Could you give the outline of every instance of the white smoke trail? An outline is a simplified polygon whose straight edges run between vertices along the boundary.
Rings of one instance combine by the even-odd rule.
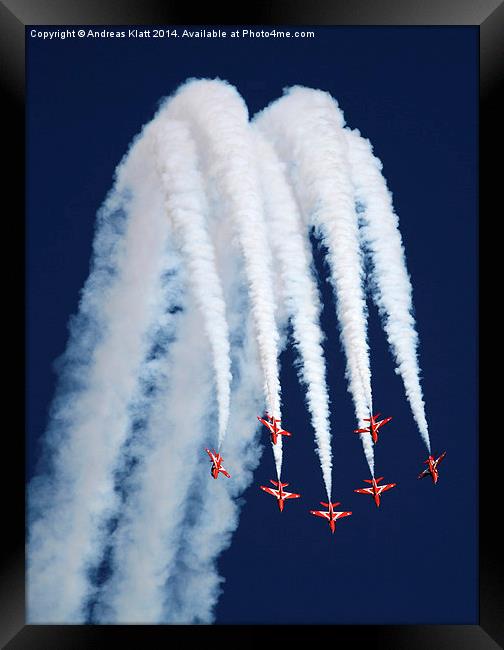
[[[188,509],[200,507],[197,503],[192,504],[188,497],[198,459],[204,455],[205,420],[211,403],[213,382],[211,357],[204,338],[200,336],[201,317],[194,301],[186,296],[186,308],[180,317],[176,340],[171,343],[165,369],[167,380],[154,404],[147,427],[135,451],[138,461],[134,476],[128,482],[128,497],[122,509],[119,524],[113,538],[113,576],[100,593],[96,616],[100,623],[163,623],[163,599],[164,587],[172,568],[184,520]],[[221,482],[216,489],[223,489]],[[205,467],[205,476],[209,477]]]
[[[211,346],[216,378],[219,419],[218,432],[218,445],[219,451],[228,425],[231,374],[230,369],[230,346],[225,304],[220,280],[216,269],[215,256],[205,223],[209,209],[206,198],[204,184],[199,171],[196,150],[186,125],[180,122],[163,120],[156,129],[156,151],[166,199],[166,208],[182,240],[182,251],[188,266],[188,274],[203,319],[204,329]]]
[[[133,145],[127,159],[118,169],[115,189],[101,210],[95,241],[92,270],[83,290],[79,311],[64,358],[65,371],[60,380],[59,393],[53,405],[46,446],[51,465],[49,472],[33,479],[29,488],[30,524],[28,546],[28,618],[31,623],[77,623],[83,620],[82,606],[90,587],[87,574],[87,567],[95,563],[103,543],[101,524],[107,513],[117,507],[113,475],[122,446],[129,431],[130,414],[128,409],[137,390],[139,371],[149,345],[146,333],[153,322],[159,320],[159,289],[167,236],[166,216],[158,188],[159,182],[145,138],[139,137]],[[117,209],[127,210],[127,218],[122,218]]]
[[[248,110],[243,100],[234,87],[220,80],[195,80],[183,85],[167,103],[167,114],[170,118],[188,122],[195,135],[195,140],[206,150],[208,165],[207,169],[208,179],[214,182],[219,189],[224,213],[233,221],[243,256],[262,367],[265,379],[265,395],[268,411],[280,419],[280,385],[278,375],[278,333],[275,321],[275,306],[267,232],[264,221],[256,161],[248,120]],[[278,478],[281,473],[281,444],[274,447]]]
[[[239,413],[232,421],[238,435],[227,438],[225,464],[234,478],[228,483],[226,478],[215,482],[209,477],[203,447],[208,432],[211,407],[211,379],[208,368],[209,362],[204,338],[200,336],[201,316],[191,298],[186,295],[184,313],[180,317],[176,341],[172,343],[164,372],[168,378],[166,386],[156,399],[143,440],[135,449],[139,467],[128,481],[129,491],[113,541],[113,576],[102,589],[94,608],[95,616],[102,623],[132,622],[147,623],[167,622],[171,616],[162,609],[167,582],[178,573],[177,559],[184,533],[188,528],[187,518],[194,519],[204,506],[199,502],[217,498],[224,508],[238,510],[232,499],[251,481],[250,465],[257,462],[258,449],[249,447],[254,435],[254,414],[258,407],[261,378],[259,359],[254,345],[245,365],[238,364],[234,390],[240,390]],[[164,138],[161,166],[172,174],[171,179],[164,175],[163,190],[171,216],[176,208],[200,207],[205,197],[198,194],[205,191],[196,178],[199,163],[187,138],[188,132],[185,124],[167,122],[164,107],[149,132],[155,147],[159,147],[159,138]],[[232,231],[220,219],[218,224],[219,240],[216,245],[216,257],[226,288],[226,301],[234,341],[238,346],[244,324],[243,313],[248,311],[240,288],[245,285],[240,252],[236,245]],[[237,514],[224,522],[221,513],[212,523],[216,537],[222,528],[225,541],[237,524]],[[221,209],[220,199],[207,205],[208,229],[212,229],[213,213]],[[199,287],[188,278],[196,303],[200,304]],[[195,496],[191,495],[202,476],[208,481]],[[188,263],[187,270],[192,273],[186,241],[181,247]],[[215,236],[215,225],[209,236]],[[194,459],[204,458],[199,464]],[[195,190],[198,196],[192,201]]]
[[[404,250],[398,224],[398,218],[394,211],[391,195],[381,171],[382,162],[374,156],[371,143],[360,135],[359,131],[346,128],[344,132],[348,143],[352,177],[357,199],[363,206],[362,218],[364,223],[361,230],[364,243],[369,252],[372,263],[372,280],[373,298],[378,308],[397,367],[396,371],[403,379],[406,394],[422,438],[430,453],[430,442],[420,381],[417,352],[418,340],[412,309],[412,288],[406,265]]]
[[[232,479],[225,489],[206,488],[207,480],[199,481],[194,488],[194,499],[198,506],[191,524],[185,527],[180,542],[176,566],[167,587],[163,621],[172,624],[200,623],[207,624],[213,622],[215,605],[222,590],[220,585],[223,581],[217,571],[215,560],[231,543],[231,535],[237,527],[242,501],[238,498],[253,480],[252,472],[259,460],[256,430],[250,423],[261,403],[261,386],[263,380],[253,331],[254,327],[250,316],[244,323],[242,314],[240,329],[245,325],[246,329],[240,347],[234,349],[233,358],[234,377],[240,379],[235,383],[231,398],[234,425],[241,435],[228,437],[226,444],[226,463],[232,474]]]
[[[294,87],[258,115],[256,119],[257,125],[273,144],[285,164],[307,223],[315,227],[327,248],[333,288],[337,301],[337,310],[343,347],[347,358],[347,375],[359,426],[364,426],[364,418],[368,417],[372,406],[371,379],[367,338],[367,313],[363,287],[363,262],[360,248],[357,213],[348,168],[347,144],[342,129],[344,119],[336,101],[326,92],[299,87]],[[366,458],[372,475],[374,475],[374,455],[370,433],[360,435]]]
[[[261,162],[261,178],[266,211],[268,219],[270,239],[280,271],[287,310],[292,319],[294,341],[301,357],[300,377],[307,390],[306,398],[313,425],[328,498],[331,498],[331,472],[332,468],[331,439],[329,419],[329,400],[325,377],[326,371],[322,344],[323,336],[319,325],[320,305],[318,293],[310,268],[311,254],[308,249],[305,229],[292,190],[288,183],[281,164],[272,147],[255,126],[254,130],[257,154]]]
[[[96,614],[101,623],[131,622],[146,623],[172,623],[177,610],[178,594],[185,580],[183,562],[191,556],[191,576],[198,566],[197,578],[202,587],[219,580],[214,567],[214,549],[229,546],[231,534],[238,524],[238,506],[235,499],[250,482],[260,451],[254,441],[254,415],[260,404],[262,375],[254,337],[241,333],[248,320],[243,318],[249,307],[243,304],[242,288],[245,279],[240,268],[241,256],[231,239],[231,232],[224,227],[219,229],[221,239],[216,251],[225,271],[223,280],[232,338],[235,342],[232,403],[234,413],[233,424],[236,434],[226,438],[225,465],[232,475],[231,481],[221,478],[215,481],[209,476],[207,458],[203,451],[211,399],[211,379],[205,341],[199,334],[201,318],[189,299],[178,329],[177,339],[171,346],[166,370],[169,380],[166,388],[158,398],[144,438],[146,443],[137,450],[141,464],[130,487],[130,495],[122,513],[120,525],[114,537],[114,575],[102,592]],[[190,622],[199,616],[199,609],[209,606],[203,596],[184,606],[194,614],[181,622]],[[204,521],[204,532],[194,532],[192,522]],[[188,549],[195,547],[195,559]],[[165,599],[174,604],[166,607]]]
[[[172,268],[167,267],[164,275],[163,291],[165,302],[164,313],[157,319],[151,352],[142,367],[140,381],[143,386],[143,392],[130,409],[132,420],[132,432],[123,448],[116,472],[116,489],[122,496],[121,501],[110,515],[107,526],[111,532],[106,536],[99,561],[105,561],[105,568],[110,573],[116,564],[116,571],[132,572],[137,578],[134,591],[138,597],[138,614],[143,614],[143,602],[150,575],[149,564],[142,556],[163,556],[162,537],[163,516],[170,513],[162,497],[168,474],[167,449],[166,445],[170,445],[170,433],[173,428],[171,413],[164,408],[167,388],[172,380],[171,369],[176,342],[186,327],[185,317],[187,310],[194,308],[197,314],[196,305],[185,295],[186,283],[181,262],[176,251],[171,250]],[[113,589],[98,585],[89,596],[87,605],[93,608],[85,622],[110,621],[116,616]],[[125,530],[133,537],[133,532],[127,527],[133,512],[133,521],[141,526],[141,537],[137,539],[133,553],[118,553],[114,543],[120,548],[118,540],[124,542]],[[146,485],[140,478],[148,462],[148,470],[158,469],[155,485]],[[207,363],[203,370],[209,373],[209,360],[204,349],[202,357]],[[183,383],[187,373],[183,372],[179,381],[187,391],[187,385]],[[189,416],[182,424],[181,429],[192,424]],[[183,401],[190,408],[192,399],[188,397]],[[183,484],[177,494],[183,497]],[[165,446],[155,444],[161,438]],[[138,571],[142,571],[143,580],[139,579]],[[136,620],[135,612],[129,611],[130,615]],[[197,382],[192,381],[192,386],[197,389]],[[115,521],[113,534],[110,524]],[[112,585],[117,586],[118,581],[113,579]],[[122,622],[128,622],[128,617],[123,617]],[[175,491],[170,483],[170,492]],[[134,513],[133,503],[138,508]],[[161,452],[156,457],[155,451]]]

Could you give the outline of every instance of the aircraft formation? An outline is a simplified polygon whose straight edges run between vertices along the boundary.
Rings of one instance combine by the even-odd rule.
[[[323,518],[328,521],[331,533],[335,532],[336,523],[338,519],[352,515],[352,511],[340,511],[334,510],[341,502],[334,503],[330,502],[319,502],[328,510],[309,510],[310,514]],[[395,487],[396,483],[379,485],[384,477],[373,478],[363,480],[371,486],[369,487],[354,489],[356,493],[372,496],[377,507],[380,506],[381,494]],[[260,489],[276,498],[280,512],[282,512],[287,499],[300,498],[300,494],[287,492],[283,489],[290,484],[279,481],[269,480],[276,487],[272,488],[260,485]],[[281,426],[281,420],[266,413],[264,417],[257,416],[258,420],[268,429],[272,444],[276,445],[280,435],[289,437],[293,435]],[[374,444],[378,443],[378,430],[393,419],[389,417],[380,420],[376,420],[381,414],[377,413],[364,420],[370,423],[368,427],[353,430],[356,434],[370,433]],[[418,476],[418,480],[430,475],[433,483],[436,484],[439,478],[438,466],[446,456],[446,450],[437,458],[431,455],[423,462],[428,465]],[[222,465],[222,455],[218,452],[205,449],[211,460],[211,475],[216,480],[221,473],[228,478],[232,477]]]

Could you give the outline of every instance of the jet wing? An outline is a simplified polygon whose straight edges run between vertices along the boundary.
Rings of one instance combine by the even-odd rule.
[[[350,512],[335,512],[334,514],[336,519],[342,518],[345,517],[352,515],[352,514],[351,510]]]
[[[211,458],[212,462],[217,463],[215,455],[208,449],[205,449],[205,450],[209,456]]]
[[[381,494],[381,493],[390,489],[391,489],[397,485],[396,483],[391,483],[393,484],[389,484],[381,486],[378,487],[378,493]]]
[[[289,432],[283,429],[280,429],[278,432],[279,434],[287,436],[291,436],[293,435]]]
[[[384,425],[390,421],[391,421],[392,417],[388,417],[376,423],[376,427],[377,429]]]
[[[267,487],[263,486],[260,486],[261,489],[269,494],[275,496],[278,500],[279,496],[279,491],[272,488]]]
[[[426,468],[423,472],[418,475],[418,479],[424,478],[430,474],[430,469]]]
[[[354,430],[354,433],[363,433],[368,432],[369,434],[369,428],[363,428],[365,429],[360,429]]]
[[[436,465],[439,465],[442,461],[444,458],[446,454],[446,452],[445,450],[439,457],[436,462]]]
[[[284,492],[284,498],[287,499],[300,498],[301,495],[300,494]]]
[[[360,488],[358,489],[354,489],[354,492],[365,494],[373,494],[373,492],[372,488]]]
[[[226,477],[231,478],[230,474],[223,468],[219,468],[221,469],[219,471],[225,475]]]
[[[330,519],[329,513],[328,512],[320,511],[311,511],[310,509],[310,513],[313,515],[328,519]]]

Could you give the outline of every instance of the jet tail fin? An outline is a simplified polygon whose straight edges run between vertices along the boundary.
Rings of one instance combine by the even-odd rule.
[[[278,487],[286,487],[290,484],[288,483],[283,483],[279,481],[277,481],[270,479],[270,482],[274,485]]]
[[[373,480],[372,482],[372,479],[364,479],[364,482],[366,482],[370,484],[372,484]]]

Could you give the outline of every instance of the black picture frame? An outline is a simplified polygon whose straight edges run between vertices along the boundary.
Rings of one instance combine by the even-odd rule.
[[[12,142],[4,194],[10,201],[12,219],[24,223],[24,53],[26,25],[188,24],[199,25],[242,24],[265,25],[473,25],[480,28],[480,178],[481,214],[491,217],[493,208],[502,211],[502,199],[496,203],[499,187],[498,170],[492,162],[502,105],[497,104],[497,92],[504,73],[504,6],[500,0],[425,0],[421,3],[402,0],[347,0],[331,2],[327,0],[269,0],[235,10],[223,10],[211,3],[200,9],[192,8],[187,2],[151,0],[119,0],[107,3],[94,0],[3,0],[0,4],[0,69],[4,116]],[[25,545],[24,510],[24,444],[22,435],[5,437],[5,464],[10,466],[10,477],[3,494],[8,496],[8,535],[4,535],[7,551],[2,561],[0,576],[0,644],[8,649],[106,647],[123,639],[139,647],[151,647],[178,634],[215,642],[243,638],[243,626],[81,626],[25,625],[24,549]],[[503,587],[500,538],[495,522],[500,466],[495,444],[501,444],[502,433],[497,430],[490,437],[481,435],[479,449],[480,477],[479,504],[480,596],[479,625],[317,626],[316,637],[322,640],[325,635],[344,646],[394,649],[404,648],[410,650],[421,648],[470,650],[499,648],[504,644]],[[22,253],[9,266],[9,276],[24,278]],[[298,626],[295,631],[297,640],[310,642],[314,636],[310,626]],[[264,626],[252,626],[245,631],[247,640],[266,638]],[[21,367],[12,374],[16,386],[22,384]],[[12,340],[19,341],[21,350],[22,326],[16,328]],[[479,395],[461,395],[461,411],[465,400],[479,400]],[[20,242],[25,233],[20,227]],[[487,280],[493,276],[487,271]]]

